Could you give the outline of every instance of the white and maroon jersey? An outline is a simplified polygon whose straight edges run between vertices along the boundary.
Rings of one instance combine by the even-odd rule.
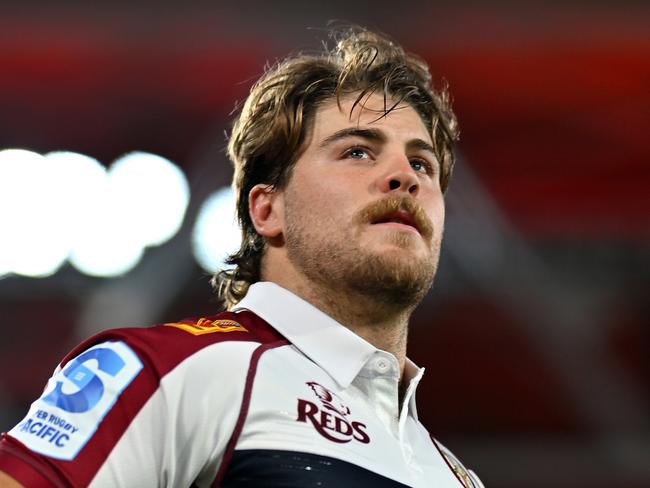
[[[255,283],[235,310],[217,315],[147,328],[116,329],[102,333],[81,344],[62,361],[42,394],[19,424],[3,436],[0,446],[0,468],[29,488],[34,487],[260,487],[391,487],[482,488],[481,481],[428,433],[418,420],[414,393],[424,371],[408,361],[403,375],[408,387],[400,406],[398,391],[400,376],[398,361],[392,354],[379,350],[303,300],[273,283]]]

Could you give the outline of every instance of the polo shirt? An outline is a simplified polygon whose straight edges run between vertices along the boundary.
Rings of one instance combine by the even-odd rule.
[[[40,398],[33,403],[26,417],[0,440],[0,468],[27,486],[145,487],[149,486],[196,487],[390,487],[483,488],[480,480],[429,434],[418,420],[415,393],[424,371],[407,359],[403,376],[408,385],[400,406],[398,393],[400,373],[397,359],[390,353],[379,350],[301,298],[275,284],[262,281],[251,286],[245,298],[232,311],[145,328],[113,329],[89,339],[73,350],[56,369]]]

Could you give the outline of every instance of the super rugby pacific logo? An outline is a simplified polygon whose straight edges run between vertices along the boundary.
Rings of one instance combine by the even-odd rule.
[[[346,443],[354,440],[366,444],[371,441],[366,431],[366,425],[348,418],[351,412],[349,407],[343,404],[336,394],[316,382],[307,382],[320,404],[304,399],[298,399],[297,409],[298,413],[297,422],[310,422],[320,435],[331,441],[339,443]]]

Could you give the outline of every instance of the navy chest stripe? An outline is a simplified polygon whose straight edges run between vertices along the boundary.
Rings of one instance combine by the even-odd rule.
[[[399,488],[408,486],[375,473],[352,463],[329,457],[308,453],[278,450],[235,450],[228,468],[220,485],[223,488],[251,488],[255,487],[276,488],[355,488],[361,487],[384,488]]]

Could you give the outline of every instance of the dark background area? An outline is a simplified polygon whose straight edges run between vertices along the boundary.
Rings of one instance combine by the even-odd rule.
[[[116,280],[86,277],[68,266],[49,278],[33,279],[16,276],[0,277],[0,431],[10,429],[24,414],[65,352],[84,337],[108,327],[150,324],[215,312],[207,276],[192,259],[189,238],[199,205],[210,192],[229,184],[232,172],[223,152],[231,111],[268,63],[291,52],[319,48],[328,19],[343,19],[379,29],[428,60],[436,83],[449,82],[461,128],[459,160],[449,193],[447,229],[439,274],[433,289],[412,319],[410,357],[428,369],[418,395],[420,417],[433,434],[450,448],[492,488],[650,487],[650,124],[650,9],[646,2],[397,2],[285,2],[97,2],[92,5],[68,1],[46,6],[33,2],[0,4],[0,149],[19,147],[40,152],[69,150],[91,155],[106,165],[127,151],[140,150],[160,154],[181,166],[191,184],[192,198],[182,231],[166,245],[148,250],[140,266]]]

